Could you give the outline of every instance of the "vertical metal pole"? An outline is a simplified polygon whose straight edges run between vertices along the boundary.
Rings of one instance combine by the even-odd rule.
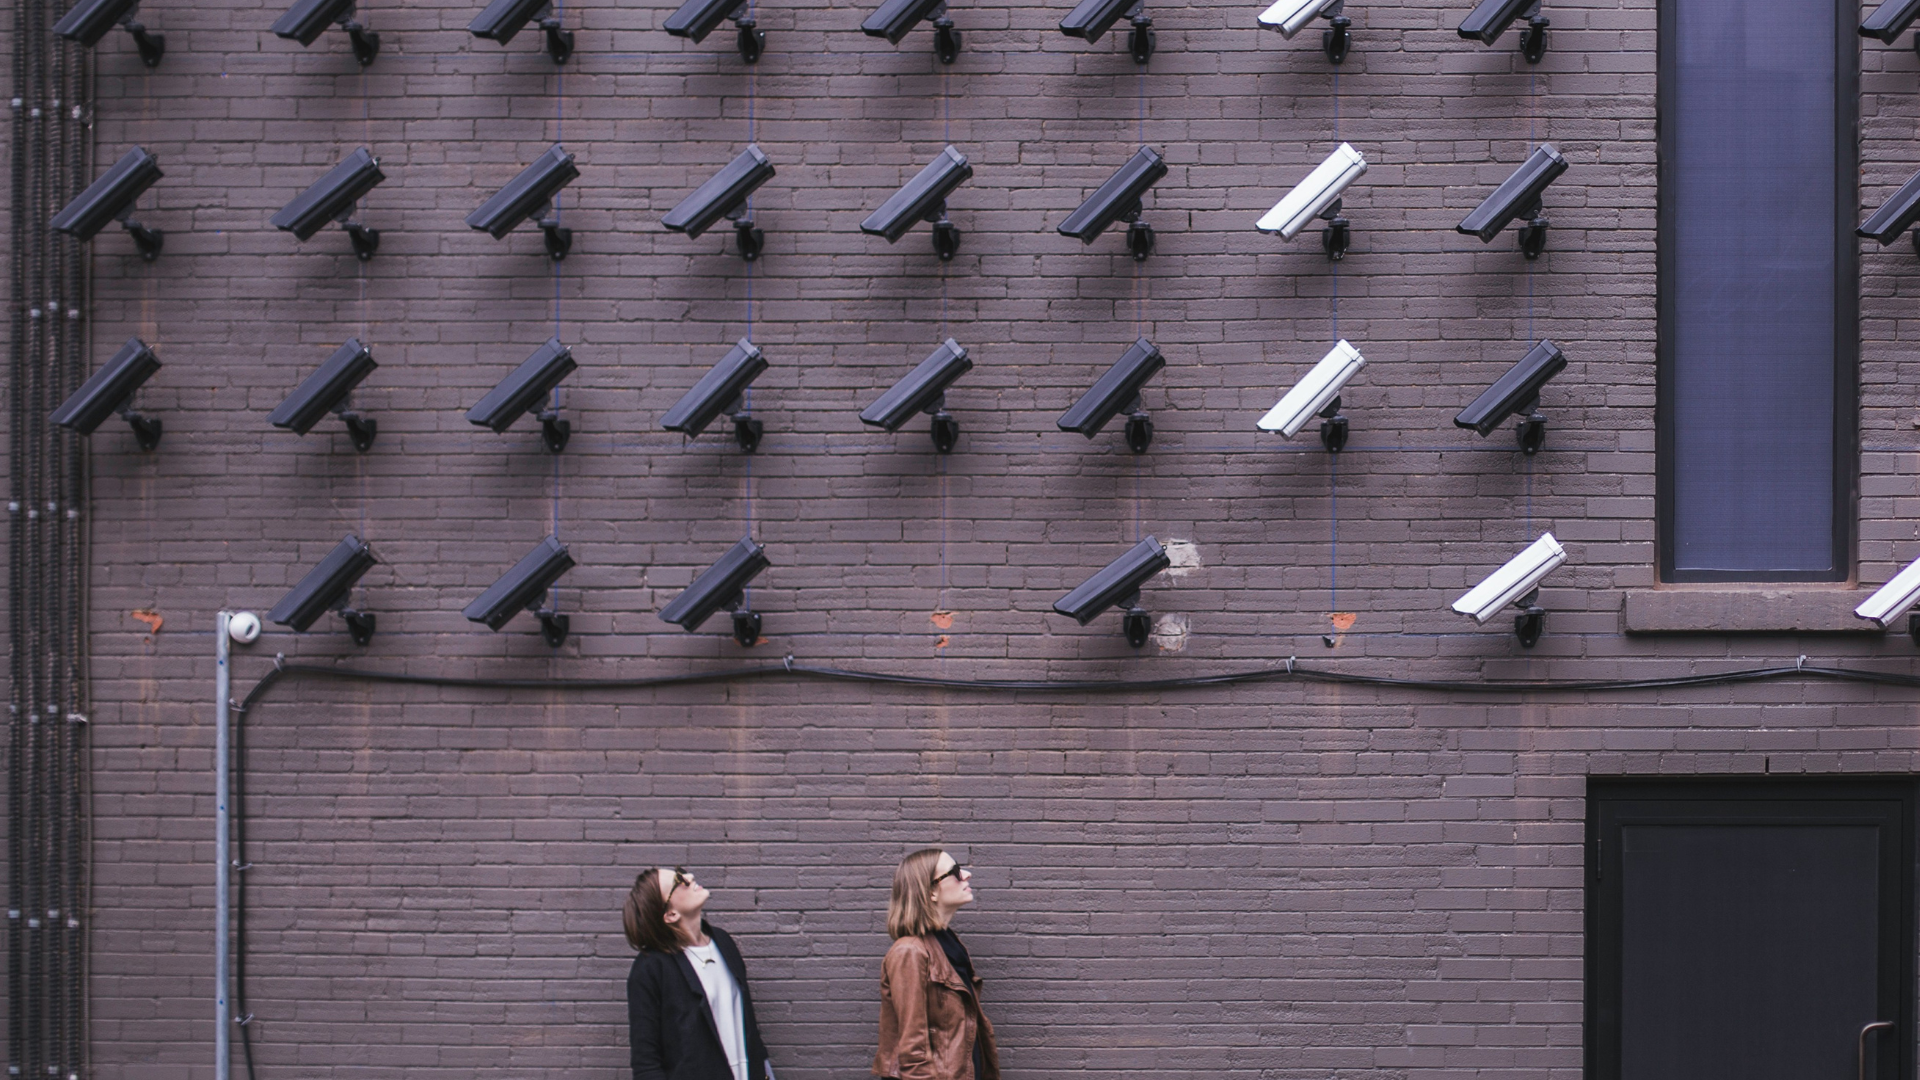
[[[231,852],[229,791],[230,777],[230,695],[231,689],[229,624],[232,613],[222,610],[216,617],[216,743],[215,763],[216,833],[215,991],[216,1000],[215,1053],[215,1080],[231,1080],[229,984],[229,900]]]

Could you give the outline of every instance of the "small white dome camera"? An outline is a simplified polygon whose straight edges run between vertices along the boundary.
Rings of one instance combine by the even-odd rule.
[[[252,612],[242,611],[229,616],[228,634],[234,642],[244,645],[252,643],[258,639],[262,629],[259,617]]]

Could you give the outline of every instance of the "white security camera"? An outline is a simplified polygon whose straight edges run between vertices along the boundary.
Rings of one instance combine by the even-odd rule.
[[[1920,600],[1920,561],[1915,561],[1897,574],[1854,610],[1857,617],[1871,621],[1883,629],[1897,620]]]
[[[1332,226],[1326,239],[1329,257],[1337,260],[1346,253],[1347,221],[1338,217],[1341,196],[1350,185],[1368,170],[1367,163],[1362,155],[1349,144],[1344,142],[1256,223],[1256,229],[1291,240],[1317,217],[1327,218]]]
[[[1267,29],[1277,30],[1285,39],[1291,39],[1305,26],[1333,4],[1336,0],[1277,0],[1258,17],[1259,25]]]
[[[1289,41],[1315,17],[1325,16],[1331,27],[1322,34],[1323,51],[1332,64],[1341,64],[1348,54],[1351,43],[1351,19],[1343,14],[1344,0],[1277,0],[1258,17],[1258,24],[1264,28],[1278,31]]]
[[[1345,426],[1344,417],[1336,417],[1342,387],[1367,363],[1359,351],[1342,339],[1256,423],[1261,430],[1278,432],[1287,438],[1292,438],[1316,415],[1323,416],[1322,437],[1329,450],[1336,450],[1344,444]],[[1337,427],[1338,446],[1332,440]]]
[[[229,636],[234,642],[242,645],[251,644],[259,638],[261,631],[261,622],[256,614],[246,611],[230,614],[227,627]]]
[[[1530,647],[1537,641],[1544,627],[1545,612],[1531,603],[1531,596],[1549,574],[1567,560],[1566,552],[1550,532],[1543,534],[1532,544],[1497,570],[1452,604],[1452,609],[1482,625],[1510,604],[1521,606],[1525,610],[1515,619],[1515,631],[1523,646]]]

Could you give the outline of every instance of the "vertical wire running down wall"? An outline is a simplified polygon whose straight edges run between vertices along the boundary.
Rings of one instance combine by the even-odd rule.
[[[46,417],[81,381],[85,365],[86,258],[76,241],[51,231],[48,219],[84,187],[88,170],[88,53],[57,41],[50,29],[66,8],[59,0],[16,0],[12,36],[14,69],[9,214],[10,331],[8,376],[10,492],[8,506],[9,735],[8,740],[8,1075],[80,1078],[85,1044],[84,947],[85,829],[84,535],[85,463],[78,437],[49,423]]]

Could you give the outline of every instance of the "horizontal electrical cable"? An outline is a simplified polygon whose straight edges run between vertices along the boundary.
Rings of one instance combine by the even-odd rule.
[[[1796,679],[1920,688],[1920,676],[1863,669],[1796,664],[1640,679],[1588,680],[1458,680],[1402,678],[1313,668],[1291,660],[1284,664],[1202,675],[1147,679],[965,679],[864,671],[800,663],[790,656],[779,663],[652,676],[605,678],[507,679],[422,675],[277,662],[275,668],[254,685],[238,708],[243,715],[281,682],[292,677],[390,684],[513,690],[625,690],[783,678],[994,692],[1118,693],[1202,688],[1277,681],[1360,686],[1449,693],[1531,694],[1536,693],[1601,693],[1715,686]]]

